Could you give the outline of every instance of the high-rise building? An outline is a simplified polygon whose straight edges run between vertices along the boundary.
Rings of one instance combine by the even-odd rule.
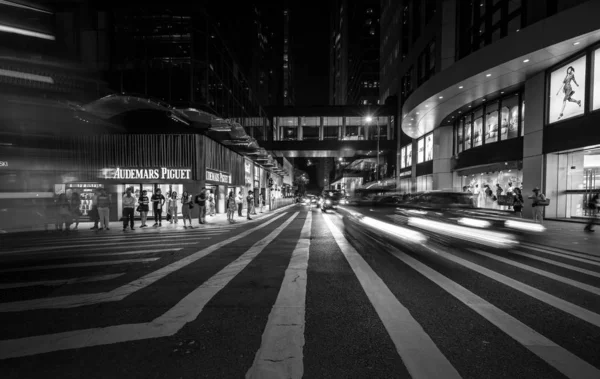
[[[382,55],[380,100],[398,93],[398,147],[399,187],[406,191],[449,189],[472,192],[476,206],[509,211],[511,203],[505,194],[520,186],[527,196],[537,186],[553,201],[544,209],[545,217],[568,218],[588,217],[594,213],[586,206],[591,194],[600,190],[600,135],[597,131],[600,115],[600,31],[596,15],[600,13],[600,2],[593,0],[552,0],[547,1],[499,0],[464,1],[454,0],[383,0],[382,5]],[[532,213],[531,201],[526,201],[524,215]]]
[[[334,4],[331,20],[330,49],[330,105],[336,105],[353,104],[370,105],[379,104],[379,36],[380,30],[379,26],[380,16],[378,0],[364,0],[353,2],[345,0],[336,0]]]
[[[283,49],[282,77],[283,89],[283,105],[286,106],[295,104],[294,78],[294,66],[292,46],[292,37],[290,33],[290,25],[291,13],[288,0],[284,2],[283,18],[284,16],[283,27],[283,39],[282,43]]]

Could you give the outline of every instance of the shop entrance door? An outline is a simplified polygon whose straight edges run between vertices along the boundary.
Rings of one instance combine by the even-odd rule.
[[[600,189],[600,168],[590,168],[588,169],[584,169],[584,188],[585,192],[583,197],[584,201],[584,207],[583,205],[584,212],[584,216],[589,217],[595,216],[595,210],[592,210],[587,206],[591,200],[593,195]]]

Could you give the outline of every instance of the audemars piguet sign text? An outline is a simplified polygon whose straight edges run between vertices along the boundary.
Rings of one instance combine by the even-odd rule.
[[[118,168],[103,169],[102,176],[104,179],[115,180],[159,180],[191,180],[191,169],[176,169],[164,167],[160,168],[141,169],[131,168]]]
[[[206,172],[206,180],[209,181],[232,184],[231,183],[231,176],[229,173],[225,173],[207,169]]]

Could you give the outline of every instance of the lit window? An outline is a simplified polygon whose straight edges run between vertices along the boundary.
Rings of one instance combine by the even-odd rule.
[[[363,105],[367,105],[368,101],[367,100],[363,100]]]

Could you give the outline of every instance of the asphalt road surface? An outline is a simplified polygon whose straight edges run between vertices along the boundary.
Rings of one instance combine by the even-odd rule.
[[[5,235],[0,238],[0,370],[2,378],[413,378],[549,378],[600,379],[600,256],[525,243],[511,250],[424,242],[406,243],[375,231],[341,212],[325,212],[296,204],[249,223],[207,226],[191,230],[93,233]]]

